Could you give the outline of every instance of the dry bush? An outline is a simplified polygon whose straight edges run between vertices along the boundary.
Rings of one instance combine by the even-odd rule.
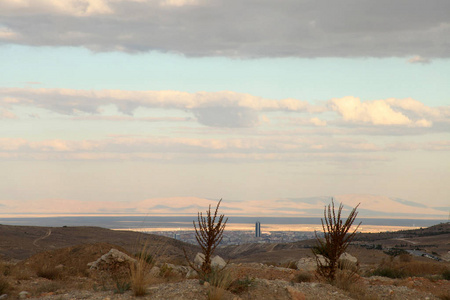
[[[130,274],[131,288],[135,296],[144,296],[146,293],[146,289],[149,282],[148,274],[149,274],[151,268],[145,260],[140,259],[135,263],[130,264]]]
[[[231,275],[229,270],[216,268],[212,267],[208,277],[208,281],[210,285],[208,289],[208,300],[218,300],[223,299],[226,290],[230,288],[232,281]]]
[[[17,280],[29,280],[31,277],[33,275],[31,270],[27,268],[16,268],[18,267],[14,268],[12,273],[14,278]]]
[[[357,225],[357,226],[353,232],[349,234],[349,232],[356,218],[358,205],[351,211],[344,223],[341,217],[343,206],[342,202],[339,206],[337,213],[336,214],[333,198],[330,204],[324,208],[324,219],[321,219],[322,226],[324,234],[324,241],[316,235],[317,246],[311,249],[316,259],[317,266],[319,275],[325,278],[329,281],[333,281],[338,267],[338,261],[340,257],[346,250],[348,246],[354,237],[361,223]],[[321,262],[320,255],[325,259],[325,263]]]
[[[45,278],[51,280],[61,279],[62,277],[62,275],[61,270],[55,267],[51,266],[47,264],[43,264],[39,266],[38,266],[36,270],[36,275],[39,277]]]
[[[0,261],[0,275],[7,276],[11,275],[12,271],[12,265],[6,262],[2,261]]]
[[[36,287],[35,294],[39,295],[44,293],[57,292],[58,290],[62,290],[64,287],[64,285],[60,282],[52,281],[50,282],[45,282],[41,283]]]
[[[195,231],[195,235],[197,242],[201,248],[204,255],[204,261],[200,268],[196,267],[189,259],[185,250],[183,249],[186,260],[191,268],[193,268],[199,275],[202,280],[206,279],[212,271],[211,260],[215,250],[222,240],[223,238],[223,234],[228,218],[224,222],[224,215],[217,216],[219,207],[222,200],[220,199],[212,216],[211,214],[211,204],[206,212],[206,217],[204,217],[200,211],[198,214],[198,219],[197,226],[194,220],[193,223]]]
[[[399,267],[404,269],[407,276],[415,276],[436,275],[441,275],[446,269],[446,267],[441,264],[432,261],[428,262],[418,261],[410,261],[412,262],[404,263],[400,263]]]
[[[445,273],[446,267],[439,263],[431,261],[426,262],[424,261],[418,261],[411,259],[411,261],[398,260],[398,261],[392,259],[388,261],[383,260],[377,268],[373,271],[371,275],[384,276],[384,277],[395,278],[413,277],[414,276],[418,277],[423,276],[437,275],[442,276],[444,271]]]
[[[333,285],[347,292],[351,298],[356,299],[367,300],[378,299],[377,295],[371,294],[368,290],[358,273],[359,270],[354,268],[351,264],[346,265],[344,264],[341,269],[337,269],[335,280],[333,281]]]
[[[6,277],[2,275],[0,275],[0,295],[8,293],[11,288],[11,287]]]
[[[408,253],[403,253],[399,255],[398,258],[400,261],[401,262],[411,262],[412,260],[412,256]]]
[[[313,281],[314,276],[309,272],[305,271],[300,271],[294,278],[294,282],[300,283],[303,282],[309,282]]]
[[[146,242],[143,247],[138,256],[136,263],[130,263],[130,279],[131,289],[135,296],[145,296],[147,287],[149,285],[151,280],[150,275],[150,271],[154,265],[155,261],[154,256],[150,254],[148,246],[148,242]]]
[[[443,279],[448,280],[450,280],[450,269],[447,269],[443,271],[442,274]]]
[[[237,279],[231,282],[231,283],[228,289],[233,293],[236,294],[241,294],[247,291],[248,291],[249,287],[254,283],[254,279],[247,276],[245,278]]]
[[[442,293],[437,296],[437,297],[442,300],[450,300],[450,294],[448,293]]]

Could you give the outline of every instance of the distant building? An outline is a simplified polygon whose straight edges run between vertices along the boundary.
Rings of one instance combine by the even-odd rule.
[[[260,222],[256,222],[255,227],[255,237],[261,237],[261,227]]]

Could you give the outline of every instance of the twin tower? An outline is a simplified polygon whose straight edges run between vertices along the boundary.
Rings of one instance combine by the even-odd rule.
[[[261,237],[261,226],[260,222],[256,222],[255,225],[255,237]]]

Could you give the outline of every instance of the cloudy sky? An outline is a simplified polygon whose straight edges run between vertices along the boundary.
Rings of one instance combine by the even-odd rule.
[[[0,0],[0,214],[37,212],[124,213],[141,204],[139,212],[156,213],[163,207],[176,208],[178,212],[197,203],[221,198],[248,215],[258,209],[258,203],[264,203],[264,215],[288,213],[291,206],[300,210],[311,203],[310,199],[327,199],[334,195],[353,204],[359,200],[373,211],[393,211],[391,200],[427,211],[428,215],[447,217],[450,199],[450,4],[447,0],[345,0],[341,1],[303,0]],[[420,214],[396,207],[405,213]]]

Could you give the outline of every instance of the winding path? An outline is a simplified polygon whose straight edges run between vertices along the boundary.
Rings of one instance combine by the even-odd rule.
[[[50,236],[52,232],[51,233],[51,229],[48,229],[47,233],[43,236],[38,238],[33,241],[33,245],[37,247],[41,247],[38,245],[37,246],[37,242],[42,240]]]

